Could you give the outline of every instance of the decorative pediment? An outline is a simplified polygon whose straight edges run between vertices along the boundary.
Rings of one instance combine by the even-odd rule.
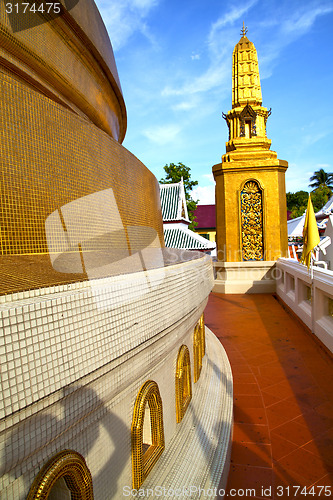
[[[251,121],[255,121],[257,116],[257,114],[249,104],[247,104],[243,109],[241,113],[240,114],[240,120],[243,121],[250,119]]]

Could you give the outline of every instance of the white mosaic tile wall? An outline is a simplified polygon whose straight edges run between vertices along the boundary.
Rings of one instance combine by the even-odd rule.
[[[162,277],[159,269],[119,277],[59,287],[54,287],[53,291],[33,297],[0,304],[0,348],[2,377],[1,384],[0,418],[7,416],[75,381],[123,355],[181,319],[209,294],[212,284],[212,273],[209,259],[200,259],[183,264],[164,268]],[[158,275],[157,285],[149,289],[146,278],[147,273],[150,277]]]
[[[163,278],[155,279],[155,286],[148,290],[141,277],[136,275],[138,287],[133,289],[133,274],[103,281],[103,291],[105,302],[101,303],[101,294],[92,289],[85,283],[52,288],[39,295],[19,296],[0,305],[2,334],[0,338],[3,362],[1,379],[3,399],[1,404],[0,455],[0,485],[1,499],[23,500],[41,466],[58,451],[68,447],[83,455],[93,476],[95,500],[117,498],[120,486],[131,485],[131,452],[130,429],[135,399],[142,384],[150,377],[158,383],[163,402],[166,446],[176,431],[175,402],[175,366],[178,350],[182,343],[188,345],[192,357],[192,339],[193,329],[202,312],[213,283],[211,261],[203,258],[165,268]],[[145,286],[143,295],[138,296],[139,286]]]

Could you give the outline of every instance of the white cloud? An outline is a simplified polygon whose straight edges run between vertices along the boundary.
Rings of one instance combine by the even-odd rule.
[[[313,172],[309,170],[309,165],[300,164],[291,162],[286,172],[286,192],[296,192],[302,190],[309,191],[309,179],[313,174]]]
[[[267,78],[271,76],[274,68],[281,53],[286,47],[296,40],[310,31],[317,18],[333,12],[333,4],[322,5],[318,5],[321,1],[317,1],[315,7],[314,4],[305,2],[299,4],[294,11],[290,8],[284,18],[283,15],[276,23],[274,29],[270,23],[267,23],[267,29],[269,29],[270,36],[266,39],[269,41],[262,46],[262,55],[260,58],[260,73],[261,79]]]
[[[143,131],[143,135],[153,142],[162,145],[172,142],[176,139],[181,130],[180,126],[173,124],[168,125],[164,125],[157,127],[147,129]]]
[[[161,95],[165,97],[166,96],[179,96],[200,93],[208,91],[216,87],[221,86],[223,82],[227,79],[227,76],[223,65],[219,66],[214,66],[212,65],[207,71],[198,77],[184,83],[183,86],[175,88],[167,86],[163,89]]]
[[[185,93],[183,89],[179,88],[180,89],[169,87],[171,86],[167,86],[161,91],[161,95],[164,97],[180,95],[182,95]]]
[[[171,107],[175,111],[187,111],[196,107],[197,105],[196,101],[192,100],[193,101],[185,101],[179,103]]]
[[[207,186],[203,187],[199,186],[192,190],[192,191],[191,195],[193,199],[198,200],[199,200],[199,204],[203,205],[208,204],[215,204],[215,185],[210,185],[212,186]]]
[[[96,3],[99,9],[104,22],[107,27],[114,51],[118,50],[125,45],[130,37],[137,31],[141,32],[145,37],[152,41],[152,37],[147,27],[146,20],[152,8],[158,5],[158,0],[122,0],[121,2],[113,0],[96,0]]]
[[[147,10],[149,10],[158,3],[157,0],[131,0],[129,3],[134,7],[144,11]]]
[[[311,146],[317,142],[324,138],[328,135],[328,132],[326,131],[322,131],[324,132],[319,132],[311,134],[307,134],[302,137],[302,142],[301,140],[302,145],[306,147]]]
[[[298,37],[307,32],[311,28],[315,21],[317,17],[327,14],[333,11],[333,5],[329,5],[325,6],[317,6],[313,9],[310,8],[309,10],[302,13],[300,11],[296,11],[293,16],[283,23],[282,30],[284,33],[292,36],[292,38]]]
[[[191,57],[192,60],[199,60],[200,58],[200,54],[192,54]]]

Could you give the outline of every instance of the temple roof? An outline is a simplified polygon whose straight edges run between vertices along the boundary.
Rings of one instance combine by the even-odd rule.
[[[216,248],[216,244],[204,238],[187,227],[190,222],[188,215],[183,180],[178,183],[168,184],[160,184],[160,193],[162,213],[165,245],[165,247],[192,250],[197,250],[210,251]]]
[[[207,251],[216,249],[216,243],[210,241],[196,233],[184,227],[168,227],[166,224],[164,227],[164,232],[165,246],[170,248],[174,248],[192,250],[202,250]]]
[[[190,223],[188,215],[183,181],[182,180],[178,183],[168,184],[160,184],[160,192],[162,215],[163,222],[170,221],[178,221],[182,220]]]

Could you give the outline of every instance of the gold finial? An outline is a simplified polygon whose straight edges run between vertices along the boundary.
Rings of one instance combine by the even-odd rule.
[[[243,28],[241,29],[241,33],[244,38],[246,34],[248,32],[248,28],[247,27],[246,28],[243,20],[243,22]]]

